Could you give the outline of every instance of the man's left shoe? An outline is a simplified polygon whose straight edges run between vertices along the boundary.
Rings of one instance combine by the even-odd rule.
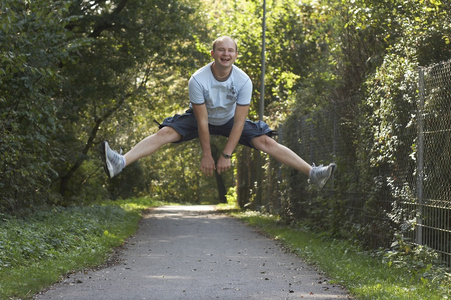
[[[321,165],[316,167],[314,163],[313,166],[310,172],[309,177],[309,183],[317,185],[320,189],[322,189],[328,181],[334,172],[336,168],[336,163],[332,163],[327,166],[325,166]]]

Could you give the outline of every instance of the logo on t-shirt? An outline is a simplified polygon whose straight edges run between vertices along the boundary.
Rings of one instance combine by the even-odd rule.
[[[233,82],[228,89],[228,92],[226,98],[234,102],[238,101],[237,100],[237,91],[233,84]]]

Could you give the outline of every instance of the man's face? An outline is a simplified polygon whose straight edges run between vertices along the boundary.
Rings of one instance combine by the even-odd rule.
[[[234,41],[230,39],[225,39],[217,42],[215,46],[215,50],[210,52],[212,53],[211,54],[214,59],[216,64],[223,67],[231,67],[235,61],[237,57],[236,45]]]

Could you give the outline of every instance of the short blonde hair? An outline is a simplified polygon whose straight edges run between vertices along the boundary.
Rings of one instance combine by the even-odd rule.
[[[212,50],[215,51],[215,48],[217,43],[226,40],[224,39],[229,39],[233,41],[235,45],[235,49],[237,53],[238,52],[237,45],[236,41],[231,37],[229,36],[223,36],[219,37],[215,40],[213,41]]]

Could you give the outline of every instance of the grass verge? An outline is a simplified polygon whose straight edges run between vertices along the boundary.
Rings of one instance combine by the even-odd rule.
[[[306,261],[315,265],[332,278],[332,282],[344,285],[356,299],[448,299],[451,294],[451,289],[449,273],[442,273],[443,277],[422,276],[425,270],[414,270],[407,268],[397,268],[384,262],[381,257],[361,250],[345,241],[319,235],[304,228],[285,225],[274,216],[263,215],[255,212],[234,212],[232,215],[259,229],[280,241],[289,249],[301,257]]]
[[[55,207],[39,211],[25,218],[16,218],[0,215],[0,299],[28,299],[44,288],[60,280],[64,275],[74,271],[97,266],[106,262],[110,256],[114,248],[123,244],[124,240],[135,232],[143,210],[160,204],[148,198],[139,198],[120,201],[109,201],[90,206],[61,208]]]

